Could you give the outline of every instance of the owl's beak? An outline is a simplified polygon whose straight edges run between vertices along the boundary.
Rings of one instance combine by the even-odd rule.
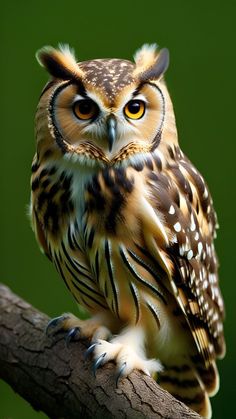
[[[114,116],[112,115],[110,115],[107,120],[107,129],[108,139],[109,151],[111,151],[116,138],[116,133],[117,135],[116,128],[116,120]]]

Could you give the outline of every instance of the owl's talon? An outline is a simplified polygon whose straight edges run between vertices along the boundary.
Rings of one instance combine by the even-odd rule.
[[[96,345],[100,345],[102,343],[98,342],[95,342],[97,343],[94,343],[91,345],[89,347],[86,351],[84,355],[84,359],[87,360],[89,356],[94,350],[96,346]]]
[[[49,336],[50,330],[51,329],[55,328],[57,326],[67,318],[67,316],[63,315],[56,317],[50,320],[47,325],[45,331],[46,336]]]
[[[149,376],[155,372],[161,371],[162,367],[159,361],[155,359],[147,359],[144,354],[141,353],[142,348],[138,348],[137,345],[134,345],[134,332],[131,330],[125,334],[115,337],[112,341],[108,342],[103,340],[99,340],[100,345],[96,345],[94,348],[95,370],[99,365],[104,364],[110,361],[114,361],[117,365],[116,387],[118,384],[121,376],[125,377],[129,375],[133,370],[137,369],[143,372]],[[140,333],[136,332],[136,343],[138,338],[142,337]]]
[[[118,388],[118,384],[120,379],[123,374],[124,369],[126,368],[127,362],[124,362],[121,366],[116,377],[116,388]]]
[[[65,342],[66,347],[68,347],[70,342],[74,339],[76,335],[80,334],[80,327],[75,327],[71,329],[68,333],[66,337]]]
[[[96,376],[96,372],[97,370],[103,362],[104,359],[106,355],[106,352],[104,352],[104,353],[99,356],[99,357],[95,362],[93,366],[93,372],[95,378]]]

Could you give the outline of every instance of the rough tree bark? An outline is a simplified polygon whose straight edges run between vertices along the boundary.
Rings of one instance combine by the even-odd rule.
[[[43,411],[51,418],[71,419],[78,418],[111,418],[154,419],[163,418],[170,419],[201,418],[199,416],[158,386],[153,379],[136,371],[120,381],[117,389],[115,383],[114,364],[110,363],[99,369],[95,379],[92,372],[92,359],[84,360],[84,353],[88,343],[79,341],[69,343],[69,348],[65,348],[64,333],[61,332],[48,338],[45,334],[45,327],[49,319],[46,315],[38,311],[29,304],[11,292],[7,287],[0,285],[0,377],[12,386],[11,387],[32,405],[34,409]]]

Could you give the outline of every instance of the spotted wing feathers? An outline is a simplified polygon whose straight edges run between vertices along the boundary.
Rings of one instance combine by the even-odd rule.
[[[164,216],[167,230],[171,231],[172,237],[166,250],[166,258],[172,260],[169,264],[169,277],[172,284],[172,289],[188,322],[197,346],[199,353],[202,357],[207,369],[216,356],[223,356],[225,349],[222,323],[224,315],[223,303],[218,284],[218,264],[213,242],[217,221],[209,191],[202,177],[188,160],[181,154],[180,159],[177,155],[171,164],[171,161],[161,173],[154,173],[148,181],[151,192],[151,204]]]

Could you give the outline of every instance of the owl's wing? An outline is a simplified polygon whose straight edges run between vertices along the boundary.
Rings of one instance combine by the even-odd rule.
[[[32,228],[34,232],[41,251],[52,261],[52,260],[49,249],[47,243],[45,235],[43,226],[40,221],[35,210],[34,210],[32,206],[29,216],[30,214]]]
[[[147,177],[147,181],[149,193],[149,202],[158,215],[166,234],[167,238],[165,245],[158,249],[158,258],[168,275],[172,290],[187,320],[199,351],[207,367],[216,356],[223,356],[225,351],[222,321],[224,316],[224,307],[218,283],[218,264],[213,241],[216,233],[217,223],[216,216],[208,189],[202,177],[189,160],[181,154],[181,158],[160,172],[154,169]],[[151,243],[149,238],[149,248],[153,253],[157,251]]]

